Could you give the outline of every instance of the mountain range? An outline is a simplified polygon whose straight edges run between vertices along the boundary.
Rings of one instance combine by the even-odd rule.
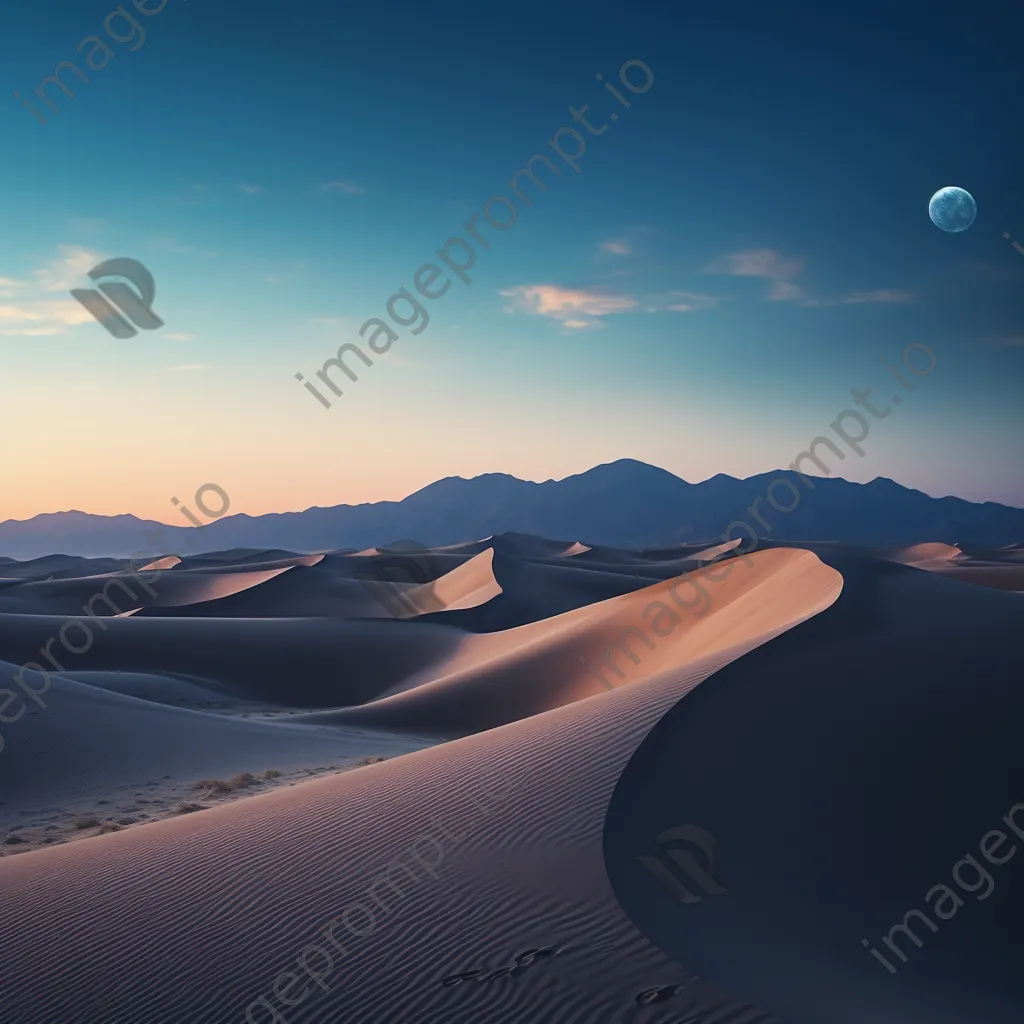
[[[780,471],[739,479],[722,474],[695,484],[637,460],[623,459],[558,481],[532,482],[494,472],[469,479],[448,476],[400,500],[256,515],[235,514],[201,527],[173,527],[130,515],[102,516],[75,511],[41,514],[28,520],[0,522],[0,556],[24,560],[51,554],[122,558],[154,550],[153,531],[161,531],[158,554],[236,549],[282,549],[298,553],[383,546],[398,540],[414,540],[429,547],[452,544],[513,532],[609,546],[638,548],[718,540],[730,524],[743,519],[760,537],[778,541],[834,541],[871,546],[908,544],[929,541],[995,547],[1024,542],[1024,510],[990,502],[974,503],[955,497],[935,498],[882,477],[863,485],[838,478],[813,477],[812,490],[793,471]],[[792,513],[780,512],[764,499],[768,486],[782,477],[802,496]],[[792,490],[781,488],[772,493],[783,508],[792,503]],[[739,527],[731,536],[745,536]]]

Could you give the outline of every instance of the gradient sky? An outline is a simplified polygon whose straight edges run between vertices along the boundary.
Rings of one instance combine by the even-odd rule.
[[[864,458],[841,467],[848,479],[892,478],[930,493],[1023,505],[1024,259],[1002,235],[1024,240],[1024,132],[1019,125],[1021,16],[983,4],[937,19],[927,6],[700,5],[575,3],[445,4],[174,0],[148,18],[126,5],[147,32],[144,44],[110,41],[103,26],[111,0],[53,0],[3,11],[4,234],[0,267],[0,333],[8,441],[2,446],[0,520],[69,509],[182,521],[169,502],[212,480],[232,495],[231,511],[253,513],[401,498],[436,478],[499,471],[539,481],[631,456],[697,481],[721,472],[740,477],[785,466],[867,386],[882,406],[899,388],[879,362],[921,342],[936,352],[937,368],[889,418],[873,426]],[[491,195],[506,193],[513,173],[546,144],[583,103],[595,127],[621,113],[571,170],[554,179],[506,232],[480,227],[490,244],[469,275],[428,306],[430,325],[417,336],[408,330],[326,410],[299,385],[387,303]],[[118,341],[68,295],[98,261],[134,257],[153,271],[163,328]],[[960,236],[939,232],[926,214],[930,195],[950,183],[969,189],[979,204],[977,223]],[[61,110],[43,125],[18,102],[67,58],[87,71],[89,85],[66,73],[76,99],[48,90]],[[632,58],[650,66],[655,84],[641,96],[624,92],[617,69]],[[89,71],[77,43],[98,33],[116,54],[104,70]],[[594,77],[599,72],[633,103],[626,111]]]

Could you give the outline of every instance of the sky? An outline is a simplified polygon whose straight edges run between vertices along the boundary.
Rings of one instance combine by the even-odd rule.
[[[929,493],[1023,506],[1024,257],[1003,234],[1024,243],[1024,134],[1015,115],[1024,86],[1017,45],[1024,17],[986,2],[939,19],[924,5],[728,4],[443,4],[138,0],[110,18],[111,0],[54,0],[4,9],[2,42],[5,228],[0,254],[0,333],[8,439],[0,448],[0,521],[71,509],[182,522],[172,503],[213,482],[230,496],[231,512],[259,513],[401,498],[438,478],[503,471],[528,480],[558,479],[627,456],[660,466],[694,483],[723,472],[740,478],[786,466],[868,387],[880,406],[904,391],[880,360],[900,368],[907,345],[928,346],[936,366],[871,433],[863,458],[845,461],[840,475],[864,482],[881,475]],[[136,259],[153,274],[159,327],[116,339],[70,294],[102,260]],[[939,231],[927,216],[931,194],[949,184],[969,189],[979,205],[976,223],[959,235]],[[357,381],[329,369],[338,397],[316,375],[344,343],[359,343],[373,365],[348,357]],[[385,352],[373,353],[358,329],[378,317],[397,335]],[[90,79],[63,71],[74,98],[38,83],[69,59]],[[545,192],[515,173],[537,153]],[[416,298],[430,323],[399,298],[401,288]],[[327,409],[295,375],[327,395]]]

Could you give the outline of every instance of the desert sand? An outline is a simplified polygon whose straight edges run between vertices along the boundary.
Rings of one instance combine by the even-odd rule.
[[[718,697],[702,763],[659,787],[684,791],[762,770],[772,751],[756,741],[764,700],[729,709],[728,693],[742,685],[769,698],[792,681],[787,664],[798,664],[801,685],[829,693],[828,657],[840,664],[870,633],[881,657],[925,641],[928,623],[914,619],[922,636],[871,632],[874,610],[913,601],[963,623],[1020,619],[1024,599],[1002,583],[1022,567],[1019,551],[967,553],[958,548],[860,553],[826,545],[769,547],[746,556],[701,545],[635,552],[505,534],[429,552],[437,575],[425,582],[365,582],[365,568],[395,557],[382,549],[314,556],[238,551],[159,561],[151,595],[109,562],[59,558],[3,564],[0,585],[0,676],[17,699],[0,708],[1,945],[9,965],[0,982],[0,1020],[91,1024],[197,1022],[611,1022],[646,1024],[767,1024],[784,998],[749,972],[724,969],[714,947],[690,957],[667,945],[624,895],[609,824],[621,814],[624,773],[642,771],[644,743],[701,693]],[[90,621],[81,608],[110,578],[126,579],[137,598]],[[93,642],[79,654],[49,643],[74,614],[91,625]]]

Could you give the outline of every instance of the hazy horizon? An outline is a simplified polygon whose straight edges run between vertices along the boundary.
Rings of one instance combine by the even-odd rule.
[[[398,503],[431,485],[449,479],[473,480],[485,476],[495,475],[510,477],[529,483],[561,482],[575,476],[580,476],[592,470],[621,461],[633,461],[672,473],[668,468],[628,457],[623,457],[568,473],[563,476],[533,479],[502,470],[490,470],[470,475],[449,473],[395,496],[386,496],[357,502],[341,500],[323,504],[271,508],[258,513],[236,508],[233,501],[227,513],[215,520],[228,519],[235,515],[248,515],[254,518],[261,515],[300,513],[315,508],[330,508],[389,502]],[[110,517],[129,516],[170,526],[190,525],[182,514],[168,502],[171,513],[148,517],[132,510],[122,510],[110,513],[97,512],[81,508],[70,508],[46,510],[24,518],[7,517],[0,522],[25,522],[41,517],[75,513]],[[815,479],[839,480],[865,485],[879,479],[890,481],[912,490],[918,490],[932,498],[939,499],[950,497],[981,504],[985,503],[951,492],[941,493],[913,487],[899,480],[880,474],[862,479],[856,479],[841,472],[834,472],[827,477],[810,470],[805,474]],[[715,473],[699,479],[688,478],[677,473],[671,474],[688,483],[698,485],[722,475],[740,481],[791,471],[785,466],[762,470],[742,477],[727,473]],[[1024,504],[1015,505],[1005,502],[994,503],[1024,510]],[[195,507],[186,497],[181,502],[195,513]]]

